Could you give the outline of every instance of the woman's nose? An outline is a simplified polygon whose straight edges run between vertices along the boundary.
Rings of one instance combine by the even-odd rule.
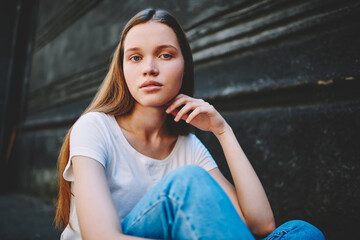
[[[149,59],[146,63],[146,65],[144,67],[143,74],[145,77],[148,76],[156,76],[160,73],[159,72],[154,59]]]

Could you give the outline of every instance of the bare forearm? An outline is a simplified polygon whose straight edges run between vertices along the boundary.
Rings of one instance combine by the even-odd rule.
[[[236,138],[230,126],[226,124],[225,131],[218,135],[216,135],[222,147],[234,181],[236,192],[240,207],[246,222],[250,229],[255,233],[261,228],[260,232],[267,229],[270,231],[274,228],[274,220],[272,211],[266,195],[261,183],[254,170],[243,151]]]
[[[255,235],[262,235],[267,233],[274,228],[274,223],[272,211],[263,188],[255,172],[241,148],[231,128],[213,106],[206,102],[200,99],[196,99],[182,94],[173,99],[166,112],[175,116],[174,120],[178,121],[182,119],[201,130],[213,132],[219,140],[224,152],[232,175],[234,180],[237,200],[241,209],[240,216],[244,217],[246,223]],[[234,191],[232,187],[227,189],[231,196],[233,196]],[[227,184],[223,183],[224,187]]]
[[[114,203],[113,203],[107,182],[104,167],[97,161],[87,157],[81,156],[75,156],[72,160],[75,178],[75,202],[82,238],[86,240],[97,239],[108,239],[113,240],[117,239],[122,240],[146,239],[122,234],[121,222],[118,217]],[[101,208],[97,207],[101,205]],[[103,219],[100,221],[97,219]]]

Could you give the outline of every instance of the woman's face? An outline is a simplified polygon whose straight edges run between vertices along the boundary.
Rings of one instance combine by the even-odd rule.
[[[181,89],[184,72],[184,59],[175,33],[168,25],[152,21],[146,23],[137,25],[130,29],[126,37],[124,44],[124,48],[123,69],[126,82],[131,94],[139,105],[156,107],[162,107],[177,95]]]

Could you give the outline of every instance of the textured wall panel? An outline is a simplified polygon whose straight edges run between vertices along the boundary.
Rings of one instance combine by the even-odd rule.
[[[44,15],[48,12],[56,12],[49,20],[47,15],[43,18],[39,18],[39,26],[36,38],[35,51],[37,51],[42,47],[57,37],[59,34],[83,15],[87,13],[88,10],[93,8],[97,4],[102,0],[75,0],[77,1],[72,1],[65,4],[63,1],[64,7],[62,8],[53,8],[61,2],[51,2],[51,5],[45,1],[41,2],[45,5],[40,4],[40,6],[45,6],[39,10],[45,10],[40,12],[40,16]],[[46,21],[46,24],[40,25],[42,21]],[[48,7],[52,10],[49,11]]]
[[[355,235],[355,228],[360,219],[360,211],[359,200],[360,164],[359,160],[360,150],[355,145],[360,142],[360,106],[359,101],[346,103],[328,104],[273,108],[227,113],[223,114],[233,129],[239,141],[263,184],[272,206],[278,225],[290,219],[300,219],[310,221],[321,229],[328,239],[348,239]],[[231,174],[228,170],[218,142],[213,135],[199,132],[198,135],[208,148],[229,179]]]

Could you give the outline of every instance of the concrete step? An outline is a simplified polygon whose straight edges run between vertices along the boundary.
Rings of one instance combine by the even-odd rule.
[[[33,197],[20,194],[8,194],[6,195],[0,195],[0,238],[4,240],[32,240],[45,239],[49,240],[54,239],[60,239],[60,231],[55,230],[53,221],[55,214],[55,207],[53,204]]]

